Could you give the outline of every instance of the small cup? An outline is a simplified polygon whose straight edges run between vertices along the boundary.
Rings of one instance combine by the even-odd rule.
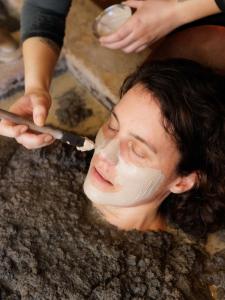
[[[130,18],[132,14],[132,12],[131,8],[125,5],[121,4],[115,4],[105,9],[102,13],[98,15],[93,23],[92,29],[94,34],[97,38],[108,35],[114,32]]]

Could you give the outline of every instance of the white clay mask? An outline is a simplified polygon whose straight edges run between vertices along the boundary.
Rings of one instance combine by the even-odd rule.
[[[114,186],[119,188],[114,191],[104,191],[99,185],[99,187],[92,183],[91,171],[93,159],[84,183],[84,191],[88,198],[95,203],[105,205],[117,206],[124,207],[135,206],[153,198],[154,195],[164,180],[165,178],[164,174],[159,170],[147,167],[139,167],[131,163],[126,162],[121,156],[119,146],[119,142],[117,138],[106,140],[100,128],[96,138],[95,150],[93,158],[98,155],[106,161],[115,165],[115,177],[113,183]]]

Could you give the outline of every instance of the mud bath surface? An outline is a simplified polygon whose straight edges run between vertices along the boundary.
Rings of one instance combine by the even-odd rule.
[[[74,127],[80,123],[82,121],[93,114],[93,113],[92,109],[87,108],[85,104],[85,102],[81,97],[75,90],[71,90],[66,93],[62,97],[58,98],[58,102],[60,107],[56,110],[56,114],[58,119],[61,123],[66,125],[70,127]]]
[[[207,284],[217,288],[217,299],[224,299],[225,291],[225,253],[221,252],[209,257],[199,246],[185,241],[168,233],[160,233],[150,232],[142,233],[135,231],[125,232],[107,224],[100,218],[82,192],[82,184],[90,156],[76,151],[68,145],[57,144],[41,150],[29,151],[16,144],[12,140],[0,138],[0,170],[1,174],[0,211],[0,299],[9,300],[23,299],[29,300],[62,299],[143,299],[162,300],[189,299],[204,300],[211,299]]]

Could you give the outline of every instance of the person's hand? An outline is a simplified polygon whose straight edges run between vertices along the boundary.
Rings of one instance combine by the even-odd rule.
[[[31,119],[33,119],[34,123],[39,126],[43,126],[47,117],[49,109],[51,105],[51,98],[48,92],[43,90],[39,90],[35,89],[30,91],[23,96],[19,99],[11,106],[10,111],[21,116]],[[54,140],[52,136],[48,134],[35,134],[28,131],[28,127],[25,125],[16,125],[11,122],[3,119],[0,123],[0,135],[16,138],[17,142],[21,144],[28,149],[33,149],[42,147],[51,144]]]
[[[122,3],[126,5],[136,9],[136,12],[130,17],[126,23],[119,28],[116,32],[111,34],[107,36],[101,37],[99,40],[101,45],[108,48],[113,49],[120,49],[126,53],[135,52],[139,52],[143,50],[150,45],[155,42],[180,25],[179,20],[176,15],[177,1],[173,0],[129,0]]]

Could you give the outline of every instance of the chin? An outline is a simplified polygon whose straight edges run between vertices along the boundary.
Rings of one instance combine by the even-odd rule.
[[[89,200],[94,203],[99,204],[99,200],[98,202],[99,197],[99,193],[95,187],[91,184],[90,180],[87,175],[86,177],[83,185],[83,189],[84,193]]]

